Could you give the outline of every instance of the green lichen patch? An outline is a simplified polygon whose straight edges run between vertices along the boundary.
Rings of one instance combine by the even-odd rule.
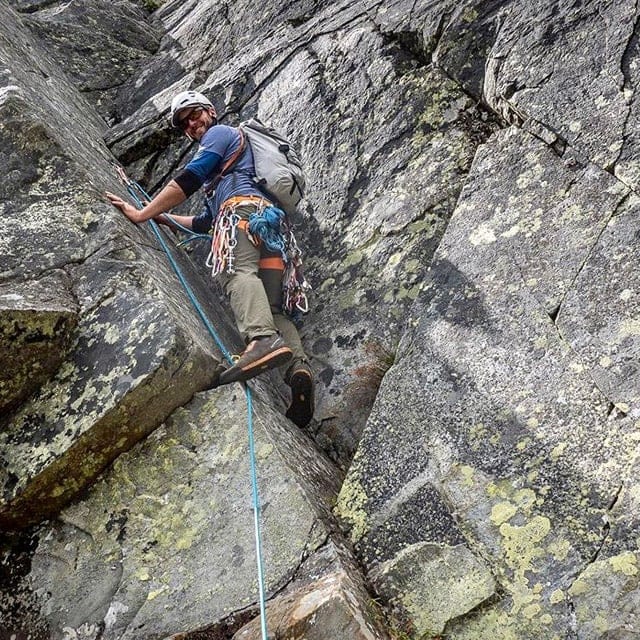
[[[506,522],[501,524],[499,530],[502,537],[502,545],[504,550],[506,563],[514,572],[517,581],[526,581],[526,573],[534,570],[537,559],[545,556],[545,548],[541,544],[547,537],[551,530],[551,523],[549,519],[543,516],[536,516],[522,526],[513,526]]]
[[[368,501],[366,493],[358,478],[354,476],[349,476],[343,484],[338,497],[335,509],[336,514],[350,526],[350,538],[354,543],[362,539],[369,529],[369,517],[366,509]]]
[[[376,591],[389,602],[400,627],[412,629],[415,637],[423,638],[442,633],[448,621],[469,612],[494,594],[496,586],[490,570],[463,545],[453,547],[426,543],[420,543],[406,548],[394,558],[376,569],[371,575]]]
[[[127,283],[120,292],[108,297],[79,320],[74,348],[55,373],[27,403],[14,414],[10,427],[0,434],[0,442],[6,461],[2,478],[4,495],[0,511],[0,520],[7,526],[24,526],[54,513],[93,479],[117,456],[155,428],[171,410],[188,400],[195,391],[209,383],[212,373],[212,355],[194,346],[187,332],[172,325],[167,316],[167,309],[161,302],[147,298]]]

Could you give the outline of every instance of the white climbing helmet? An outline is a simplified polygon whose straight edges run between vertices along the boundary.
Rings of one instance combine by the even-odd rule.
[[[170,120],[173,127],[179,128],[179,124],[177,116],[180,111],[188,107],[199,106],[216,110],[209,99],[201,93],[191,90],[181,92],[174,97],[171,104],[171,115]]]

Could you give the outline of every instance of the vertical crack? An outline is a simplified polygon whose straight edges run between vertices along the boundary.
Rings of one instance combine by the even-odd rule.
[[[620,71],[623,79],[622,86],[623,99],[627,105],[627,109],[622,127],[622,143],[615,157],[611,163],[610,169],[611,173],[615,175],[615,168],[620,160],[625,144],[626,133],[627,134],[632,113],[632,105],[631,98],[627,98],[627,95],[632,93],[633,88],[632,79],[634,75],[631,69],[634,49],[636,49],[638,44],[638,37],[637,33],[640,26],[640,17],[635,21],[629,37],[620,60]],[[634,8],[634,14],[638,15],[638,0],[636,0]]]
[[[602,225],[596,237],[577,270],[573,278],[567,287],[558,305],[554,321],[559,334],[562,339],[566,340],[557,324],[556,320],[568,295],[574,288],[576,281],[587,264],[605,232],[610,222],[627,203],[631,194],[625,194]]]
[[[583,570],[576,572],[570,586],[566,589],[568,594],[572,587],[582,574],[587,567],[597,561],[606,543],[610,537],[610,531],[611,527],[609,518],[609,514],[617,504],[624,487],[624,482],[619,485],[608,506],[606,512],[603,516],[603,535],[600,543],[588,561],[586,566]],[[570,627],[569,631],[571,635],[567,636],[567,640],[572,640],[579,637],[577,632],[578,628],[578,623],[575,610],[575,605],[571,599],[567,599],[567,608]]]
[[[620,69],[623,79],[622,90],[632,88],[631,81],[633,75],[631,71],[631,60],[633,50],[637,44],[638,40],[637,32],[640,25],[640,16],[635,21],[621,58],[620,65]],[[638,0],[636,0],[633,12],[636,16],[638,13]]]
[[[620,497],[624,485],[624,481],[618,487],[615,493],[609,503],[606,513],[602,516],[603,522],[602,530],[604,534],[600,543],[594,552],[588,564],[592,564],[597,561],[604,546],[610,537],[611,523],[610,524],[609,514],[615,507]]]

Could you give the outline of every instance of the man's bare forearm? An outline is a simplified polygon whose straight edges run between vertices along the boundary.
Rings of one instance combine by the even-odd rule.
[[[148,203],[144,205],[143,209],[138,209],[115,194],[107,193],[106,195],[112,204],[121,210],[124,215],[134,223],[140,223],[155,217],[162,213],[167,211],[186,200],[186,195],[175,181],[172,180]]]

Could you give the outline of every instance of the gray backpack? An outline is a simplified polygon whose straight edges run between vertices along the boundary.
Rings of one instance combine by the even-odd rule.
[[[287,213],[291,213],[304,195],[305,185],[305,176],[298,154],[289,141],[278,132],[255,119],[250,119],[238,125],[242,143],[234,156],[224,169],[222,173],[227,173],[240,155],[248,142],[253,153],[257,186],[269,197]]]

